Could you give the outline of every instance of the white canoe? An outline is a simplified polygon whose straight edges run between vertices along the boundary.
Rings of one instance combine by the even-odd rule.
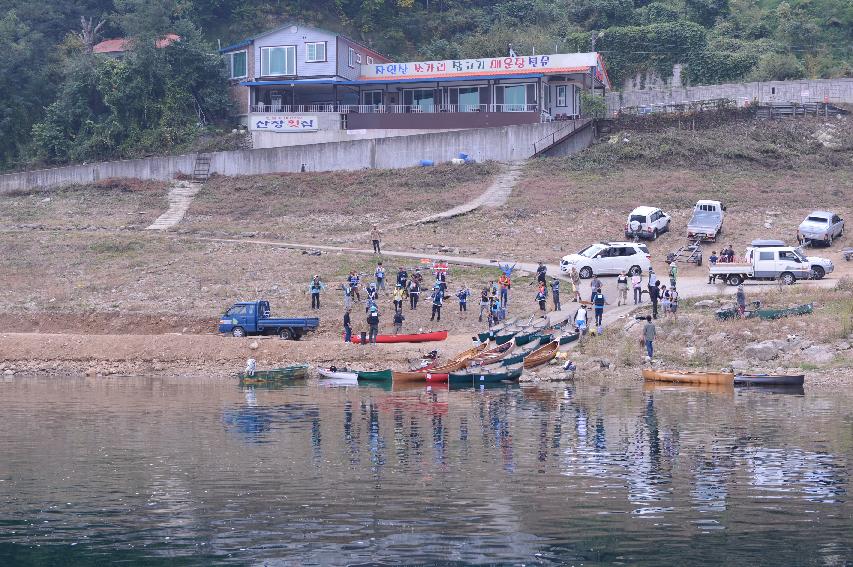
[[[352,371],[348,371],[338,370],[334,371],[323,369],[318,369],[318,373],[324,378],[331,379],[347,381],[351,380],[356,382],[358,376],[357,372]]]

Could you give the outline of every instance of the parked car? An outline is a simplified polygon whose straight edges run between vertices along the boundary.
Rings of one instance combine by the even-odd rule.
[[[826,275],[834,271],[834,265],[832,261],[825,258],[814,256],[805,256],[811,268],[812,272],[811,278],[819,280],[824,278]],[[805,255],[801,247],[797,249],[801,254]]]
[[[699,200],[694,207],[691,218],[688,222],[687,229],[687,235],[690,240],[716,241],[717,238],[722,231],[725,207],[721,202],[710,200]]]
[[[808,279],[813,277],[812,265],[797,247],[786,246],[784,242],[775,240],[755,240],[746,250],[742,261],[719,263],[709,267],[710,274],[719,278],[731,285],[735,286],[740,284],[746,279],[769,280],[779,279],[785,284],[793,284],[799,279]]]
[[[629,216],[625,226],[625,234],[626,238],[644,238],[654,240],[662,233],[668,231],[670,226],[671,217],[658,208],[646,206],[641,206],[634,209]]]
[[[839,237],[843,234],[844,228],[844,221],[837,214],[826,211],[815,211],[808,215],[804,221],[799,225],[797,236],[799,242],[804,243],[823,243],[830,246],[835,238]]]
[[[646,272],[651,266],[650,254],[648,248],[645,244],[630,242],[600,242],[588,246],[576,254],[572,254],[562,257],[560,265],[561,272],[570,273],[573,267],[577,269],[581,278],[585,279],[597,275],[618,274],[623,271],[631,275]]]
[[[218,332],[227,333],[237,337],[243,337],[247,335],[278,335],[284,339],[298,340],[306,333],[317,329],[319,325],[319,318],[271,318],[269,301],[262,300],[250,302],[239,302],[230,307],[219,321]]]

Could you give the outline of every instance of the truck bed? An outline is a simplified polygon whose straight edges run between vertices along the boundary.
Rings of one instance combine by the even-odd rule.
[[[258,327],[281,327],[307,329],[316,329],[319,325],[319,318],[271,318],[267,319],[258,319]]]
[[[715,234],[721,226],[721,219],[718,214],[706,211],[701,211],[697,212],[694,212],[687,226],[689,232],[698,233]]]

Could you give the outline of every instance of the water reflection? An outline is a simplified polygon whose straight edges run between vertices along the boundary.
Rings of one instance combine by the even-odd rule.
[[[60,382],[35,378],[0,383],[4,424],[0,436],[0,565],[37,544],[48,550],[41,563],[56,563],[72,542],[86,548],[71,563],[98,557],[117,561],[129,546],[144,546],[141,558],[188,558],[204,554],[204,563],[332,564],[455,561],[461,563],[619,563],[637,565],[703,562],[717,563],[842,564],[853,554],[849,537],[853,523],[848,499],[853,397],[849,394],[780,396],[765,392],[608,384],[512,385],[460,389],[414,387],[399,391],[360,387],[330,388],[306,384],[278,389],[242,388],[219,384],[146,380]]]

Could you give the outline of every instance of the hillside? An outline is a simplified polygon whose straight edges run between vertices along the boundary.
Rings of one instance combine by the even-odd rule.
[[[229,112],[221,59],[213,51],[218,42],[226,45],[288,21],[304,22],[348,34],[399,60],[503,55],[511,43],[519,54],[600,50],[616,86],[669,77],[675,62],[684,65],[683,80],[694,85],[729,81],[848,76],[852,73],[853,11],[845,0],[651,0],[575,0],[565,3],[554,0],[327,0],[287,2],[268,0],[169,0],[151,3],[144,0],[62,0],[48,4],[3,0],[0,26],[0,125],[4,134],[0,142],[0,169],[127,157],[189,148],[199,136],[210,132],[210,124],[228,125]],[[177,32],[186,40],[162,50],[136,48],[134,57],[122,62],[100,61],[86,54],[86,46],[99,39],[129,36],[143,41],[168,32]],[[81,17],[91,18],[91,34],[81,34]]]

